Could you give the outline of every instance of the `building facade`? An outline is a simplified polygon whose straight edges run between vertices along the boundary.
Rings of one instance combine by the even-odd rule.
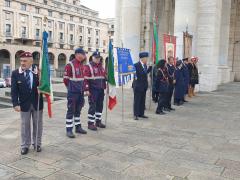
[[[212,91],[217,89],[220,84],[233,81],[240,81],[240,0],[213,0],[209,1],[203,0],[124,0],[116,2],[115,44],[115,46],[119,46],[122,44],[127,48],[131,49],[134,61],[138,61],[138,51],[143,50],[151,52],[152,33],[153,25],[153,16],[157,17],[157,24],[159,33],[159,45],[160,57],[164,59],[163,34],[169,34],[177,36],[177,57],[184,58],[183,44],[183,32],[189,31],[187,32],[193,37],[192,41],[191,54],[199,57],[199,63],[200,83],[199,88],[203,91]]]
[[[0,3],[0,72],[1,76],[9,76],[9,72],[19,66],[19,62],[18,57],[21,52],[25,51],[29,51],[33,53],[34,63],[38,65],[40,56],[42,33],[45,29],[48,32],[49,36],[48,40],[50,65],[54,76],[61,76],[63,72],[63,68],[69,60],[73,58],[74,49],[78,47],[83,47],[88,53],[89,57],[94,50],[99,50],[105,57],[108,49],[109,31],[109,25],[106,21],[99,18],[97,12],[86,7],[81,4],[80,0],[1,0]]]

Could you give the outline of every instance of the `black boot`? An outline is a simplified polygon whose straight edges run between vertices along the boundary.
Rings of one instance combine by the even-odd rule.
[[[67,134],[67,137],[71,138],[75,138],[75,136],[72,131],[67,131],[66,136]]]
[[[83,134],[87,134],[87,131],[84,130],[81,126],[82,125],[76,125],[75,128],[75,133]]]
[[[96,127],[102,128],[106,128],[106,125],[102,124],[102,122],[100,121],[96,121]]]
[[[89,122],[88,125],[88,129],[95,131],[97,131],[97,127],[95,126],[93,122]]]

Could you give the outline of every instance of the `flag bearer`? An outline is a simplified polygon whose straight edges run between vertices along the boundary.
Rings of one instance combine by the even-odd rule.
[[[84,134],[88,133],[81,127],[80,114],[81,110],[84,105],[84,91],[87,90],[87,85],[88,87],[87,81],[84,80],[84,67],[83,63],[86,58],[86,56],[84,50],[80,48],[79,48],[75,50],[75,58],[66,65],[64,75],[64,83],[67,88],[67,108],[68,108],[66,116],[66,135],[70,138],[75,138],[75,136],[72,131],[73,130],[73,126],[75,123],[75,132],[77,133]],[[74,121],[73,123],[73,119],[74,117]]]
[[[175,84],[175,78],[174,76],[175,72],[174,59],[173,57],[169,57],[168,60],[167,68],[168,72],[169,85],[168,88],[168,97],[167,108],[170,110],[174,110],[176,109],[172,108],[171,103],[174,90]]]
[[[88,116],[88,129],[95,131],[96,131],[98,126],[100,128],[104,128],[106,127],[102,122],[102,116],[104,97],[104,91],[106,88],[106,72],[101,61],[102,57],[100,56],[100,52],[97,51],[92,54],[91,59],[88,66],[87,64],[85,67],[85,73],[86,77],[84,78],[88,79],[88,85],[89,83],[88,89],[90,94],[88,98],[89,105]]]

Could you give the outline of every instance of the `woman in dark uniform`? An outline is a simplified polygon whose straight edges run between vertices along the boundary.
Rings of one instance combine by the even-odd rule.
[[[192,56],[191,61],[188,65],[189,73],[190,77],[190,81],[189,94],[190,97],[195,96],[194,89],[195,89],[195,85],[198,84],[199,84],[199,78],[197,65],[198,59],[197,57],[193,57]]]

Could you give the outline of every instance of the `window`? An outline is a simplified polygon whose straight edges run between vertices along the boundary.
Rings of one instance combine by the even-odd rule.
[[[91,25],[91,20],[88,20],[88,25]]]
[[[96,22],[96,26],[99,27],[99,22]]]
[[[79,39],[79,41],[82,45],[83,37],[84,36],[80,36]]]
[[[111,28],[114,28],[114,25],[111,25]]]
[[[74,0],[73,3],[73,5],[76,5],[76,1]]]
[[[73,41],[73,34],[70,34],[70,41]]]
[[[63,40],[63,33],[61,31],[60,36],[60,40]]]
[[[11,31],[11,24],[6,24],[6,33],[10,33]]]
[[[35,10],[36,14],[40,14],[40,8],[36,7]]]
[[[90,36],[91,32],[91,29],[89,27],[88,29],[88,33]]]
[[[62,30],[63,30],[63,23],[60,22],[59,25],[59,29]]]
[[[48,37],[51,41],[52,37],[52,31],[48,31]]]
[[[88,44],[91,44],[91,37],[88,37]]]
[[[6,12],[5,14],[5,18],[6,20],[10,20],[10,14],[11,16],[10,12]]]
[[[79,26],[79,32],[82,33],[83,33],[83,27],[81,26]]]
[[[38,37],[40,36],[40,29],[36,29],[36,35],[35,33],[36,37]]]
[[[70,16],[70,21],[73,21],[73,16]]]
[[[97,29],[96,31],[96,36],[98,36],[99,35],[99,31]]]
[[[47,5],[47,0],[43,0],[44,4]]]
[[[83,19],[81,18],[79,18],[79,22],[82,23],[83,21]]]
[[[103,46],[106,46],[106,40],[103,40]]]
[[[70,31],[73,31],[74,27],[74,25],[72,24],[70,24]]]
[[[60,18],[63,19],[63,13],[59,13]]]
[[[21,4],[21,10],[26,11],[26,9],[27,5],[25,4]]]
[[[10,0],[5,0],[5,7],[10,7]]]
[[[52,11],[50,10],[48,10],[48,16],[52,17]]]
[[[22,37],[26,37],[26,27],[22,26],[24,27],[21,27],[21,35]]]
[[[35,22],[36,20],[35,25],[39,26],[41,23],[41,18],[36,18]]]
[[[96,41],[96,45],[99,45],[99,39],[97,37]]]
[[[53,25],[52,21],[48,21],[48,27],[51,28],[52,28],[52,23]]]

